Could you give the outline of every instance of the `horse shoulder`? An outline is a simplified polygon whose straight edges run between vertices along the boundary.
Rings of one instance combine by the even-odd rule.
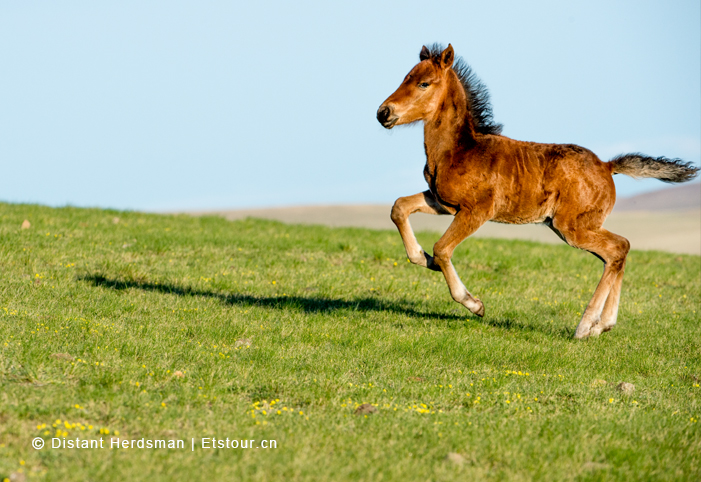
[[[447,203],[467,209],[478,209],[493,210],[493,203],[496,193],[495,185],[497,178],[498,150],[478,145],[471,148],[458,150],[452,153],[451,157],[444,159],[436,171],[435,180],[437,195]]]

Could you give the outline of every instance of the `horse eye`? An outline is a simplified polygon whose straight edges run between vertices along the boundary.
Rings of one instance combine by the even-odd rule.
[[[420,88],[424,89],[428,87],[429,85],[429,83],[423,82],[425,83],[420,83],[419,86]]]

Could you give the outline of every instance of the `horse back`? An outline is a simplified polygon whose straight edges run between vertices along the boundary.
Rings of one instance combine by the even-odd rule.
[[[488,135],[482,137],[476,145],[462,154],[462,159],[454,159],[449,169],[460,182],[451,182],[445,197],[455,200],[458,196],[461,202],[454,202],[468,209],[490,209],[490,220],[512,224],[536,223],[545,221],[563,207],[584,212],[594,206],[606,217],[610,212],[615,201],[615,188],[610,165],[601,161],[593,152],[580,146],[569,144],[547,144],[519,141],[502,136]],[[453,192],[457,189],[463,193]]]

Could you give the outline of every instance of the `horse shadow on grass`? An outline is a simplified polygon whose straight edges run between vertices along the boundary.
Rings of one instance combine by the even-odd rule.
[[[198,296],[215,299],[226,305],[237,306],[255,306],[276,309],[299,309],[306,313],[331,313],[337,311],[382,312],[391,312],[415,318],[451,321],[464,321],[475,317],[451,313],[439,313],[418,311],[409,301],[396,302],[374,297],[358,297],[350,300],[317,296],[261,296],[239,293],[223,293],[172,284],[110,278],[100,274],[79,276],[78,280],[88,283],[96,287],[102,287],[120,291],[131,289],[136,289],[180,296]],[[551,336],[560,334],[540,329],[536,326],[523,324],[508,318],[487,318],[478,321],[497,329],[523,331],[541,331]]]
[[[111,278],[101,275],[86,275],[78,279],[98,287],[104,287],[119,291],[130,289],[136,289],[180,296],[198,296],[215,299],[227,305],[254,306],[278,309],[288,308],[301,310],[306,313],[320,313],[346,310],[366,312],[392,312],[418,318],[427,318],[445,320],[464,320],[465,316],[454,314],[430,313],[420,311],[410,305],[410,302],[393,302],[376,297],[361,297],[348,300],[344,299],[315,296],[261,296],[239,293],[224,293],[165,283],[154,283],[145,281],[125,280]]]

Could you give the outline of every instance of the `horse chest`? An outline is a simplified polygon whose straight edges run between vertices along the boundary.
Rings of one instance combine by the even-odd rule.
[[[458,193],[450,180],[445,178],[444,173],[439,170],[438,166],[428,164],[427,162],[424,169],[424,177],[431,192],[440,203],[446,206],[455,207],[459,205],[459,196],[455,196],[460,193]]]
[[[443,183],[439,183],[440,178],[437,166],[426,163],[424,170],[424,177],[432,194],[435,196],[439,197],[439,193],[444,190],[443,187]]]
[[[424,177],[428,185],[431,192],[435,195],[435,166],[433,171],[432,172],[431,168],[428,163],[427,163],[424,168]]]

